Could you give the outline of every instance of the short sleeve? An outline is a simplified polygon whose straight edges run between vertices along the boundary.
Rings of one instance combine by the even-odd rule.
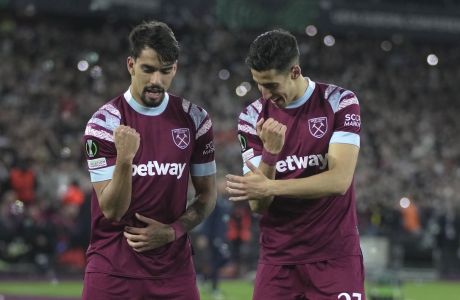
[[[261,159],[262,152],[263,146],[262,142],[258,136],[256,130],[256,124],[259,119],[262,108],[262,104],[259,99],[250,105],[246,107],[243,111],[239,116],[238,123],[238,138],[241,146],[241,150],[243,163],[243,173],[245,174],[249,172],[249,168],[244,163],[249,160],[257,167],[259,166]]]
[[[116,150],[113,138],[113,132],[120,124],[121,116],[118,110],[111,104],[107,104],[100,108],[87,123],[83,140],[85,156],[87,161],[87,167],[90,173],[91,182],[98,182],[112,179],[116,161]]]
[[[337,90],[331,94],[329,101],[330,102],[335,114],[334,131],[329,144],[338,143],[351,144],[360,147],[360,141],[361,119],[359,102],[355,94],[350,91],[337,88]]]
[[[192,105],[190,112],[196,128],[195,141],[195,147],[192,154],[191,161],[191,170],[190,172],[192,176],[208,176],[216,173],[216,166],[214,156],[215,149],[213,139],[213,130],[211,118],[205,110],[195,105]]]

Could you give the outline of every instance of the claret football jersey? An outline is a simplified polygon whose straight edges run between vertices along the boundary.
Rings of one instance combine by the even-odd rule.
[[[113,131],[120,125],[130,126],[140,133],[140,145],[132,164],[132,198],[128,210],[119,222],[112,222],[105,218],[101,211],[95,191],[92,195],[92,212],[90,245],[87,251],[87,272],[100,272],[123,276],[145,278],[166,277],[181,273],[182,267],[190,261],[191,249],[189,238],[185,235],[179,239],[160,248],[140,253],[135,252],[128,244],[123,234],[125,225],[141,227],[146,225],[136,219],[135,212],[168,225],[177,220],[186,210],[189,176],[206,176],[216,173],[211,119],[205,110],[182,98],[166,93],[161,105],[154,108],[143,107],[136,102],[129,90],[104,105],[91,117],[87,124],[84,137],[84,142],[88,168],[92,182],[110,180],[114,172],[117,152],[114,144]]]
[[[353,92],[334,85],[317,83],[307,78],[308,87],[303,96],[293,101],[285,109],[278,108],[269,100],[259,99],[247,106],[239,116],[238,133],[241,144],[243,161],[249,160],[257,166],[260,164],[263,145],[256,132],[256,123],[261,117],[266,120],[270,117],[286,125],[287,129],[284,146],[278,157],[276,165],[276,179],[288,179],[308,177],[326,171],[328,167],[328,146],[333,143],[343,143],[360,147],[360,111],[358,99]],[[313,262],[350,255],[360,255],[360,251],[355,204],[355,192],[353,182],[344,196],[334,196],[315,199],[298,199],[283,197],[275,197],[267,212],[263,214],[260,223],[260,262],[268,264],[295,264]],[[250,171],[244,163],[243,174]]]

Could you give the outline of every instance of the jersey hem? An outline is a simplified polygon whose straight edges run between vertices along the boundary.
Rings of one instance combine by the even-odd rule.
[[[310,259],[295,261],[274,262],[271,262],[263,259],[259,259],[258,264],[271,265],[298,265],[312,263],[334,259],[352,256],[362,256],[362,253],[357,253],[355,254],[350,254],[335,256],[328,256],[321,258]]]
[[[99,273],[106,274],[119,277],[123,277],[137,279],[165,279],[175,277],[173,278],[184,277],[192,276],[196,275],[196,272],[185,273],[181,274],[174,274],[159,276],[148,276],[142,275],[128,274],[116,272],[109,271],[95,270],[86,270],[85,273]]]

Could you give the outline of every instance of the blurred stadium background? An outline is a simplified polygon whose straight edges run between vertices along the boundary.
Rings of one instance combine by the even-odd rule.
[[[59,299],[51,296],[78,298],[84,266],[84,253],[89,237],[89,195],[91,189],[80,142],[87,121],[99,105],[128,88],[129,78],[124,66],[128,48],[126,37],[132,26],[143,20],[158,19],[168,23],[174,30],[182,48],[178,72],[171,91],[204,106],[213,117],[219,176],[241,172],[240,148],[236,140],[236,119],[244,104],[259,96],[244,62],[249,43],[261,32],[278,27],[289,29],[297,36],[301,48],[303,73],[314,80],[334,83],[355,91],[360,99],[363,123],[361,155],[355,178],[358,194],[358,210],[363,251],[365,258],[369,299],[460,299],[460,197],[460,99],[460,2],[453,0],[287,0],[283,1],[267,0],[78,0],[0,0],[0,299],[22,299],[19,294],[33,295],[30,299]],[[233,206],[221,194],[217,212],[212,221],[196,229],[192,234],[197,254],[195,258],[204,299],[249,299],[257,258],[257,216],[251,214],[246,205]],[[208,281],[214,264],[219,266],[219,274],[224,280],[217,291],[212,292]]]

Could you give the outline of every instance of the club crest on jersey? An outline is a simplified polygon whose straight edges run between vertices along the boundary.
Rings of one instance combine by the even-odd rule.
[[[324,136],[327,131],[327,117],[320,117],[316,118],[310,119],[308,121],[309,130],[312,136],[316,138],[320,138]]]
[[[181,128],[177,129],[174,129],[171,131],[173,140],[177,147],[181,148],[179,149],[184,149],[189,145],[190,141],[190,133],[188,128]]]

